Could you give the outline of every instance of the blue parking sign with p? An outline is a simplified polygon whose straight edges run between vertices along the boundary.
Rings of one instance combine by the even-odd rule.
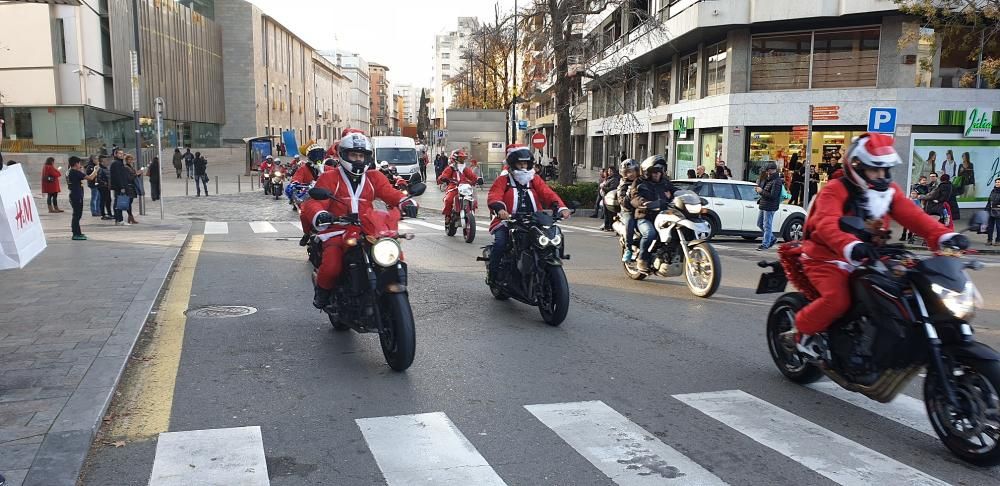
[[[868,120],[868,132],[893,134],[895,131],[897,116],[897,108],[880,108],[874,107],[870,109]]]

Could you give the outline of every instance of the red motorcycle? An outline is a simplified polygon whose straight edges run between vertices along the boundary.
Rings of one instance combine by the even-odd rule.
[[[454,198],[451,214],[449,215],[446,227],[446,234],[453,237],[457,232],[458,227],[462,227],[464,240],[468,243],[474,242],[476,232],[475,219],[475,212],[478,208],[478,202],[475,196],[473,185],[466,183],[460,183],[457,187],[447,190],[445,198]]]

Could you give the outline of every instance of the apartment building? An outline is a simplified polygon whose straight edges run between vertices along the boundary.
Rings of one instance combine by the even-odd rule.
[[[370,113],[372,135],[395,135],[395,130],[393,119],[394,106],[392,98],[392,89],[388,77],[389,67],[377,63],[369,62],[369,79],[371,84]]]
[[[322,51],[321,55],[340,67],[342,72],[351,82],[351,88],[349,98],[349,114],[347,126],[362,129],[367,133],[371,133],[371,85],[369,77],[369,63],[359,54],[341,50]]]
[[[445,110],[450,108],[454,94],[454,90],[448,83],[453,75],[461,71],[464,65],[462,54],[467,47],[472,34],[480,26],[477,17],[458,17],[456,30],[440,34],[435,36],[434,54],[431,60],[433,68],[433,75],[430,81],[430,91],[429,116],[433,128],[444,128],[446,124]]]

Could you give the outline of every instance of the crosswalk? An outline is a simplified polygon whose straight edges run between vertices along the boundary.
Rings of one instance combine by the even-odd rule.
[[[721,425],[710,428],[715,435],[745,436],[775,454],[773,461],[782,456],[818,476],[840,485],[944,485],[948,483],[921,470],[921,465],[908,465],[745,391],[736,389],[671,395],[691,413],[691,421],[705,416]],[[608,478],[608,483],[624,486],[668,485],[719,486],[743,481],[739,478],[720,478],[719,468],[703,455],[689,458],[683,451],[683,438],[672,434],[670,429],[653,434],[601,400],[523,405],[529,416],[514,430],[489,439],[517,444],[522,433],[541,426]],[[492,464],[506,464],[505,458],[484,456],[445,412],[436,412],[355,419],[355,423],[387,485],[503,485],[508,484]],[[190,484],[268,484],[264,445],[259,427],[201,430],[160,434],[150,485],[159,486]],[[918,416],[919,400],[903,395],[890,404],[877,404],[862,398],[852,398],[833,383],[823,382],[809,388],[927,434],[927,415]],[[479,432],[476,442],[488,440]],[[231,474],[228,479],[218,474]]]
[[[236,235],[240,234],[261,235],[269,235],[290,233],[301,234],[302,226],[301,221],[250,221],[228,222],[206,221],[202,229],[202,235]],[[445,226],[421,219],[407,219],[399,223],[399,231],[425,233],[444,232]],[[578,233],[593,235],[612,236],[614,235],[600,230],[575,226],[561,225],[562,231],[567,234]],[[476,227],[479,234],[485,235],[489,233],[489,224],[477,222]]]

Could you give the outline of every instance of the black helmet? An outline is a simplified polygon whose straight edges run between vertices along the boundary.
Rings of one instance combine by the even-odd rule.
[[[662,174],[666,174],[667,163],[665,159],[662,155],[655,155],[647,158],[640,164],[640,170],[641,176],[648,179],[653,171],[658,171]]]
[[[318,162],[322,161],[327,151],[322,147],[318,145],[314,144],[308,148],[307,152],[307,156],[308,160],[314,162]]]
[[[534,158],[530,150],[525,147],[520,147],[510,151],[505,160],[509,170],[515,170],[515,164],[521,162],[528,162],[527,170],[533,169],[534,162]]]

